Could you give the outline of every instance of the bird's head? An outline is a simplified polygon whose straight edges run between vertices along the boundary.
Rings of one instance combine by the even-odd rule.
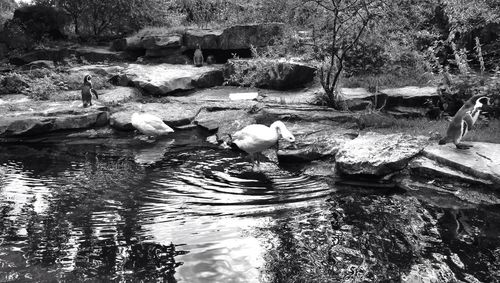
[[[475,108],[479,108],[483,106],[484,105],[489,105],[490,103],[489,98],[485,96],[481,96],[483,97],[478,98],[475,103]]]
[[[287,129],[284,123],[280,121],[275,121],[271,126],[271,128],[276,128],[278,135],[283,139],[289,142],[293,143],[295,142],[295,138],[291,132]]]
[[[91,75],[85,75],[84,80],[84,84],[91,84],[91,78],[92,80]]]

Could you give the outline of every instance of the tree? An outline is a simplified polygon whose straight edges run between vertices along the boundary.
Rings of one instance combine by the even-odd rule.
[[[369,24],[381,10],[383,4],[382,0],[303,0],[304,5],[301,9],[306,8],[308,11],[309,19],[309,25],[313,32],[313,41],[315,57],[321,62],[318,72],[321,84],[326,93],[327,103],[335,108],[340,108],[340,95],[338,87],[344,67],[345,62],[351,50],[356,46]]]

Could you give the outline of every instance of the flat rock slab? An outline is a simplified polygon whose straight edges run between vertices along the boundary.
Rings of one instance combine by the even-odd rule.
[[[453,182],[454,183],[466,183],[473,184],[492,185],[492,182],[488,180],[480,179],[458,170],[444,165],[436,161],[423,156],[422,156],[415,159],[410,162],[409,167],[413,173],[419,176],[425,176],[431,178],[438,178]]]
[[[423,136],[413,136],[402,134],[394,134],[386,135],[370,132],[344,144],[339,150],[336,156],[337,167],[340,173],[347,175],[368,175],[380,177],[404,169],[412,158],[416,155],[421,152],[428,142],[428,138]]]
[[[212,66],[195,67],[191,65],[176,65],[166,64],[150,65],[130,64],[124,69],[123,73],[133,85],[153,95],[168,95],[175,91],[184,90],[190,90],[196,87],[209,87],[223,84],[222,71],[216,67]]]
[[[267,119],[273,120],[302,121],[314,122],[327,120],[341,123],[356,122],[357,120],[356,116],[352,113],[346,112],[342,112],[326,107],[309,105],[291,104],[268,104],[263,105],[261,113]]]
[[[139,99],[142,97],[140,91],[135,88],[127,87],[116,87],[111,89],[107,89],[97,90],[99,97],[97,101],[93,95],[92,99],[93,103],[99,103],[107,105],[113,105]],[[56,101],[81,101],[81,90],[77,90],[73,91],[65,91],[55,94],[51,96],[51,100]]]
[[[453,145],[442,145],[444,146],[435,145],[429,146],[424,149],[423,154],[427,157],[440,163],[460,171],[478,178],[488,180],[496,184],[500,185],[500,144],[477,142],[469,142],[474,146],[468,150],[459,150]]]
[[[342,88],[341,90],[346,100],[349,109],[354,110],[362,110],[369,106],[365,102],[370,101],[374,107],[379,108],[383,106],[386,110],[395,107],[423,107],[424,103],[429,99],[436,99],[439,97],[436,87],[425,87],[407,86],[409,87],[381,89],[378,94],[372,93],[363,88]]]
[[[55,102],[43,101],[30,102],[23,103],[24,109],[17,109],[17,111],[8,112],[4,113],[0,123],[0,137],[6,138],[28,136],[48,133],[61,130],[69,130],[90,128],[103,126],[107,124],[109,115],[107,107],[100,107],[96,105],[88,108],[83,108],[81,101],[67,102]]]
[[[126,104],[123,108],[112,114],[110,118],[110,125],[115,129],[127,131],[134,130],[134,128],[131,123],[131,117],[134,112],[138,112],[142,109],[143,111],[160,117],[167,125],[175,127],[190,124],[191,122],[201,110],[201,106],[193,104],[186,104],[177,102],[167,103],[147,103],[143,104],[135,102],[131,102]]]
[[[295,148],[288,142],[282,140],[279,142],[280,146],[278,153],[279,160],[285,162],[308,162],[319,159],[324,159],[328,157],[334,157],[342,145],[354,138],[359,134],[327,122],[297,122],[295,123],[287,123],[287,127],[296,139],[295,144],[297,148]]]

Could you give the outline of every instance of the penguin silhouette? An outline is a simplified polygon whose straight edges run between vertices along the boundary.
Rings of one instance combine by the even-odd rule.
[[[194,53],[193,61],[195,66],[197,67],[201,67],[203,64],[204,59],[203,56],[201,49],[199,44],[197,44],[197,48]]]
[[[468,131],[472,128],[480,114],[481,108],[484,104],[488,104],[489,100],[486,96],[482,95],[475,95],[465,102],[452,119],[448,127],[447,131],[446,136],[439,141],[440,146],[450,142],[453,142],[458,149],[469,149],[473,145],[461,143],[462,138],[466,135]]]
[[[92,94],[94,94],[96,98],[97,99],[98,99],[98,95],[96,91],[94,90],[92,85],[91,76],[87,74],[84,78],[83,86],[81,91],[83,106],[84,107],[92,106]]]

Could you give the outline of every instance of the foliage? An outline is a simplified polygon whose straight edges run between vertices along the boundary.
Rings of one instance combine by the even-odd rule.
[[[0,74],[0,94],[6,94],[21,93],[25,91],[28,87],[28,83],[26,82],[26,78],[20,74],[15,72],[7,74],[4,74],[6,75]]]
[[[64,38],[63,30],[69,19],[68,18],[65,12],[52,7],[37,5],[33,5],[31,6],[27,6],[17,9],[14,13],[14,19],[20,21],[26,33],[30,34],[35,40],[41,40],[45,35],[53,39],[57,39]]]
[[[70,15],[73,27],[76,35],[84,37],[114,36],[127,34],[149,25],[162,25],[169,20],[167,18],[168,14],[169,0],[138,0],[134,1],[118,0],[61,0],[57,1],[49,0],[38,0],[37,3],[44,6],[54,6],[62,9]]]
[[[234,60],[229,63],[231,69],[228,84],[253,87],[258,87],[262,86],[262,83],[268,80],[270,75],[273,71],[278,62],[276,52],[273,52],[273,47],[269,47],[259,52],[256,48],[252,46],[252,54],[253,56],[252,60],[240,60],[235,56]]]
[[[307,15],[309,15],[309,24],[307,27],[313,31],[313,50],[319,63],[318,75],[329,101],[334,108],[341,108],[337,101],[340,101],[339,84],[343,71],[344,73],[345,62],[354,48],[356,47],[361,37],[366,30],[370,21],[374,19],[375,13],[378,9],[381,9],[382,1],[372,0],[374,1],[365,0],[361,1],[347,0],[336,0],[332,1],[320,0],[314,1],[304,0],[303,7],[308,10]]]
[[[1,1],[0,2],[0,32],[2,29],[4,24],[7,20],[12,18],[14,10],[17,8],[17,3],[13,0],[3,0]]]
[[[45,76],[46,77],[32,79],[30,83],[30,87],[26,91],[29,96],[35,100],[47,100],[59,91],[60,91],[60,88],[54,84],[52,78]]]

